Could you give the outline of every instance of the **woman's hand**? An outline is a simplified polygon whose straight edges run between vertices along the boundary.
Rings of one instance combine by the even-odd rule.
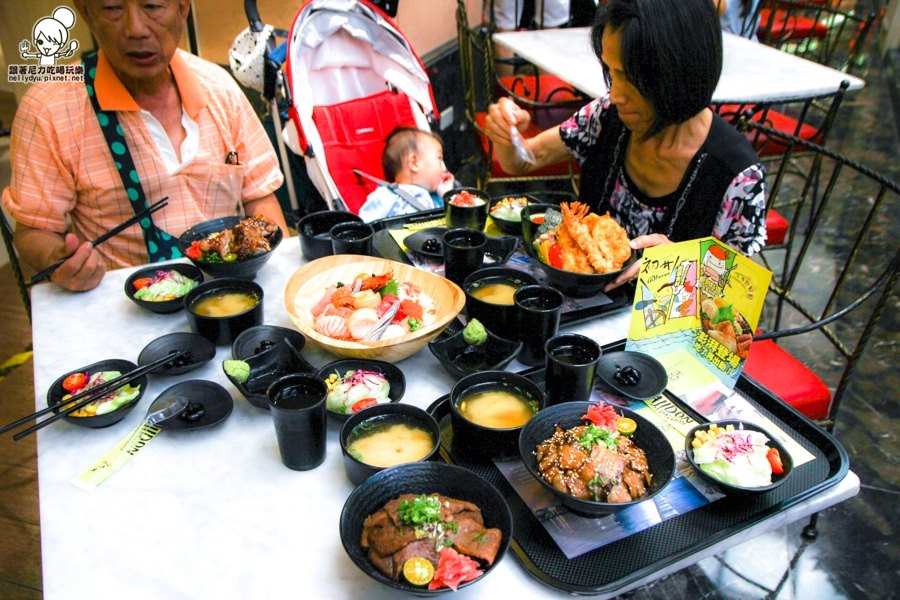
[[[521,133],[526,130],[531,121],[531,114],[516,105],[510,98],[504,97],[488,107],[485,126],[487,135],[495,145],[513,150],[509,127],[516,127]]]
[[[69,233],[65,235],[64,252],[62,256],[71,255],[51,276],[51,282],[71,291],[86,291],[97,287],[105,274],[105,265],[99,253],[90,242],[80,242],[74,234]]]
[[[630,241],[630,246],[634,250],[673,243],[665,234],[646,234],[635,238]],[[637,278],[640,270],[641,261],[635,261],[626,269],[612,282],[606,285],[603,291],[610,291],[629,281]]]

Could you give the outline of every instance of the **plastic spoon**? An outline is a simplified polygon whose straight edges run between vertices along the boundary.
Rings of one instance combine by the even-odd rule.
[[[513,124],[510,128],[510,134],[512,142],[517,154],[521,159],[530,164],[536,164],[536,157],[527,145],[526,146],[525,140],[516,127]]]

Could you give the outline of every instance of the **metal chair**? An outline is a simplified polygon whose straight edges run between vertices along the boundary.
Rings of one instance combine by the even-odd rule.
[[[3,242],[11,264],[13,272],[29,321],[31,320],[31,306],[30,297],[21,265],[18,254],[13,242],[14,233],[4,211],[0,208],[0,234],[2,234]]]
[[[531,129],[525,133],[526,137],[539,133],[542,129],[561,122],[567,110],[569,115],[587,101],[582,95],[556,77],[544,75],[515,75],[503,78],[497,76],[493,54],[492,31],[488,25],[479,25],[473,29],[469,27],[466,1],[457,0],[456,19],[466,119],[476,132],[480,154],[477,158],[477,185],[482,188],[492,184],[523,184],[561,182],[576,190],[577,163],[572,160],[545,168],[525,176],[514,176],[505,172],[493,155],[493,144],[485,134],[486,110],[491,102],[503,95],[509,96],[533,115]]]
[[[836,69],[850,73],[857,65],[861,50],[872,27],[877,13],[871,12],[862,16],[840,9],[832,3],[822,2],[801,2],[793,0],[762,0],[759,5],[752,21],[757,24],[757,35],[760,42]]]
[[[772,279],[763,321],[769,331],[756,336],[743,372],[832,432],[854,372],[895,286],[900,265],[900,252],[895,235],[900,196],[899,183],[824,147],[774,129],[747,117],[740,124],[749,131],[760,131],[786,145],[785,159],[775,177],[776,185],[781,182],[793,151],[801,149],[813,153],[819,167],[806,178],[791,220],[791,226],[782,263]],[[802,341],[787,339],[802,335]],[[815,373],[808,365],[817,364]]]

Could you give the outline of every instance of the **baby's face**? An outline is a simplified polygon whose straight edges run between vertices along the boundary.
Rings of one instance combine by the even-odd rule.
[[[435,191],[447,171],[443,158],[443,152],[441,144],[434,138],[430,136],[421,136],[419,140],[416,165],[419,169],[412,174],[413,183],[425,187],[431,191]]]

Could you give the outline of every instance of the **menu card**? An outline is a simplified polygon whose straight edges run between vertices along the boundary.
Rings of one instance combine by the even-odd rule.
[[[686,380],[681,390],[672,390],[679,394],[699,383],[707,371],[729,388],[733,388],[741,373],[757,325],[771,277],[771,272],[712,237],[699,239],[645,249],[638,279],[626,349],[640,351],[655,357],[671,372],[676,360],[681,367],[680,376]]]

